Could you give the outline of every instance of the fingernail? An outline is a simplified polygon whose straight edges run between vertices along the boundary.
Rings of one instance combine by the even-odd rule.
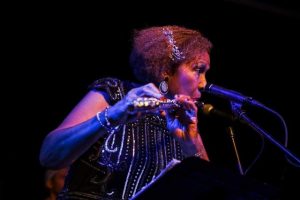
[[[196,123],[197,121],[196,117],[192,117],[190,118],[193,123]]]

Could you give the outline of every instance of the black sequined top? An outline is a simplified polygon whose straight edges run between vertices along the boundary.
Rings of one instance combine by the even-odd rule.
[[[166,123],[164,118],[151,114],[133,122],[124,125],[111,137],[107,143],[110,149],[117,149],[117,152],[108,152],[104,147],[104,143],[107,137],[99,139],[94,145],[71,166],[66,180],[64,189],[59,195],[59,199],[103,199],[107,200],[120,199],[129,199],[157,176],[173,158],[179,160],[183,160],[182,151],[180,145],[171,137],[166,129]],[[112,78],[104,78],[96,81],[92,84],[91,89],[101,91],[111,106],[122,98],[130,89],[139,86],[133,83],[122,81]]]

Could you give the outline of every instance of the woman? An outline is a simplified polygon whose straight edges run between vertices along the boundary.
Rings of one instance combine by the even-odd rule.
[[[71,112],[62,123],[45,138],[41,151],[40,158],[42,165],[53,168],[60,168],[71,166],[66,180],[65,187],[59,198],[64,199],[127,199],[131,197],[160,173],[173,158],[181,160],[186,157],[197,156],[205,160],[209,160],[197,128],[197,107],[195,103],[201,96],[199,89],[206,85],[205,75],[210,66],[210,59],[209,55],[212,44],[197,31],[177,26],[164,26],[147,28],[136,32],[132,51],[130,58],[130,62],[139,84],[112,78],[106,78],[95,81],[88,93]]]

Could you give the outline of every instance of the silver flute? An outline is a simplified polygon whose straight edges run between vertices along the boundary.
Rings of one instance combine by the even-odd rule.
[[[138,112],[153,112],[161,110],[165,110],[174,109],[181,107],[176,101],[175,99],[158,99],[150,97],[139,97],[131,103],[129,110],[129,112],[133,112],[131,113]],[[203,102],[199,101],[194,101],[194,102],[198,108],[202,108],[204,104]]]

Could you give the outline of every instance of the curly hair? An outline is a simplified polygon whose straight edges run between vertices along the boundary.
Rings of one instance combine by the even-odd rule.
[[[130,57],[130,64],[137,79],[142,82],[146,83],[151,82],[157,83],[164,79],[163,72],[168,72],[174,73],[179,65],[183,62],[191,60],[196,53],[206,52],[210,53],[213,44],[198,31],[178,26],[161,26],[159,27],[152,27],[140,30],[141,31],[135,31],[133,39],[133,46],[132,51]],[[172,53],[174,53],[174,44],[170,44],[170,39],[165,33],[164,35],[164,30],[169,30],[171,34],[176,46],[182,54],[184,59],[177,60],[172,59]]]

